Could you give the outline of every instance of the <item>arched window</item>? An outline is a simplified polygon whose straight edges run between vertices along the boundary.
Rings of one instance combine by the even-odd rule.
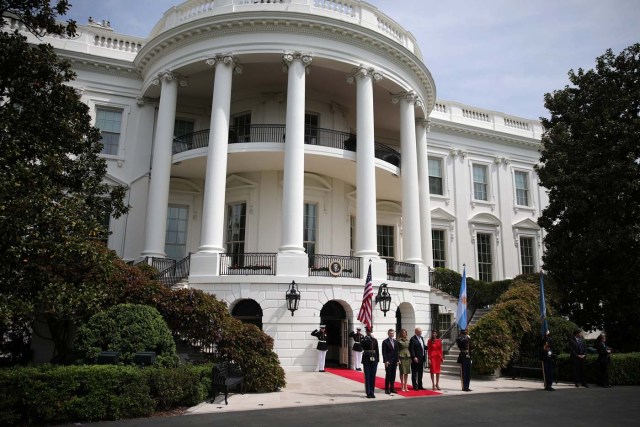
[[[255,300],[251,299],[245,299],[238,302],[234,307],[231,314],[235,318],[245,323],[249,323],[255,325],[262,330],[262,318],[263,314],[262,310],[260,306]]]

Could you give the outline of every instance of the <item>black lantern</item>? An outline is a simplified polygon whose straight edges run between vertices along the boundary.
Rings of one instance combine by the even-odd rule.
[[[390,310],[391,296],[388,291],[386,283],[382,283],[379,287],[377,297],[376,295],[375,302],[376,304],[380,304],[380,308],[383,312],[386,318],[386,313]]]
[[[287,304],[287,309],[291,311],[292,317],[298,308],[300,299],[300,292],[297,290],[295,281],[292,281],[291,285],[285,295]]]

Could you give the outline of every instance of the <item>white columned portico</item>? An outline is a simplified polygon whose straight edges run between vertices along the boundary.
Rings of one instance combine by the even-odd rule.
[[[357,142],[356,157],[357,163],[356,184],[357,188],[356,199],[356,248],[355,255],[363,258],[362,267],[362,277],[366,277],[366,271],[369,265],[368,260],[372,260],[372,277],[386,279],[386,262],[380,259],[377,249],[377,219],[375,166],[374,123],[374,109],[373,82],[381,80],[382,74],[373,69],[360,66],[355,71],[353,75],[349,76],[348,81],[356,83],[357,135]]]
[[[214,84],[209,133],[209,141],[203,202],[201,237],[198,252],[191,258],[191,275],[219,275],[220,254],[224,252],[224,227],[226,184],[228,143],[232,81],[233,72],[240,70],[231,54],[225,54],[207,59],[206,64],[215,68]]]
[[[433,257],[431,228],[430,199],[429,184],[428,161],[427,134],[429,127],[429,119],[417,119],[415,127],[417,146],[418,169],[419,181],[420,215],[422,250],[422,256],[425,264],[429,267],[433,268]]]
[[[166,220],[167,216],[169,194],[172,148],[179,76],[171,71],[164,71],[159,73],[153,84],[161,86],[161,91],[154,144],[151,177],[145,223],[145,237],[144,248],[141,255],[147,257],[165,257]]]
[[[399,104],[400,110],[400,129],[401,163],[402,208],[403,228],[403,258],[405,262],[416,264],[422,264],[421,228],[420,223],[420,198],[416,191],[419,185],[415,124],[415,109],[417,98],[413,92],[406,92],[394,96],[393,102]]]
[[[305,92],[307,67],[312,61],[312,56],[298,52],[286,52],[283,58],[288,70],[288,74],[284,168],[282,211],[282,229],[281,244],[277,258],[277,275],[304,276],[308,275],[308,269],[307,255],[304,250],[303,239],[304,193],[304,144]]]

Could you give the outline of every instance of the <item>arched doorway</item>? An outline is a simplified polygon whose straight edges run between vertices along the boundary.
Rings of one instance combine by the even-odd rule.
[[[415,327],[417,326],[415,323],[415,312],[412,305],[406,302],[402,302],[404,303],[399,304],[396,312],[396,329],[398,336],[400,331],[404,328],[407,332],[409,337],[413,335]]]
[[[262,320],[263,313],[261,307],[255,300],[251,299],[245,299],[238,301],[233,308],[231,313],[233,317],[245,323],[249,323],[255,325],[262,330],[263,325]]]
[[[349,361],[348,340],[346,336],[348,329],[346,311],[338,301],[332,300],[326,303],[321,310],[320,315],[321,323],[326,325],[328,349],[326,359],[326,366],[332,367],[341,366],[349,366]],[[347,342],[347,347],[345,348],[344,342]]]

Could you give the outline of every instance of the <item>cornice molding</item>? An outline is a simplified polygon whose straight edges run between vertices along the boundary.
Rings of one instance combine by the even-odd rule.
[[[428,98],[424,106],[426,115],[431,112],[435,104],[435,84],[431,74],[422,60],[403,46],[385,36],[367,28],[343,21],[338,21],[320,16],[293,12],[285,12],[286,16],[281,12],[262,12],[258,13],[244,13],[232,18],[227,15],[218,15],[195,21],[191,21],[161,34],[154,40],[149,40],[140,51],[135,61],[135,67],[141,74],[144,69],[154,64],[159,58],[185,46],[210,38],[213,32],[217,37],[259,32],[308,35],[318,38],[342,42],[366,50],[384,57],[403,71],[411,75],[420,83]]]
[[[56,53],[59,57],[68,61],[74,69],[90,71],[97,71],[101,73],[116,76],[130,78],[141,81],[142,79],[141,73],[133,65],[133,63],[106,57],[59,50],[56,49]]]
[[[530,149],[533,148],[537,149],[541,148],[541,141],[536,139],[509,134],[489,129],[480,128],[460,123],[443,121],[435,118],[430,118],[431,132],[435,130],[444,130],[467,135],[483,137],[512,145],[517,145],[526,147]]]

